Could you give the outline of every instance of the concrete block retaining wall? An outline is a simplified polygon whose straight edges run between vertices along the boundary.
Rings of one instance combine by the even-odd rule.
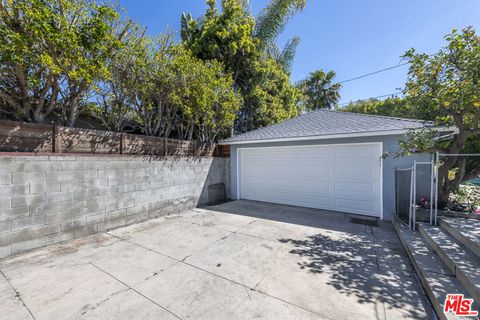
[[[0,258],[48,245],[123,226],[163,215],[182,212],[202,204],[207,204],[209,200],[208,186],[224,182],[228,194],[229,190],[229,158],[176,159],[155,160],[138,157],[98,156],[0,156]]]

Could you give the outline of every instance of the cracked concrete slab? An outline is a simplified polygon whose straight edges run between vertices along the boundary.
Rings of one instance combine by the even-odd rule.
[[[124,231],[120,229],[115,231],[114,235],[140,245],[144,247],[180,260],[191,255],[197,251],[202,249],[212,242],[217,241],[229,234],[230,232],[222,229],[205,227],[178,219],[167,220],[155,227],[153,232],[150,228],[143,230],[137,230],[133,232]]]
[[[183,319],[418,319],[425,315],[424,297],[395,235],[388,224],[372,227],[349,223],[346,215],[310,209],[246,201],[236,201],[221,205],[164,217],[112,231],[41,249],[19,256],[0,261],[0,270],[5,277],[0,277],[0,310],[8,313],[10,319]]]
[[[225,213],[212,211],[213,210],[199,209],[195,209],[185,214],[180,216],[179,219],[186,222],[193,223],[206,227],[210,227],[219,228],[228,231],[232,232],[242,228],[255,221],[258,220],[257,218],[245,216],[237,215],[225,215]]]
[[[6,317],[6,319],[17,320],[33,320],[33,318],[28,310],[23,303],[22,299],[19,293],[15,291],[2,274],[0,274],[0,311],[2,315]]]
[[[194,267],[184,264],[178,264],[175,268],[171,268],[156,277],[137,286],[134,288],[151,299],[169,310],[183,319],[187,318],[194,319],[225,319],[230,318],[235,309],[247,296],[247,289],[242,286]]]
[[[232,234],[221,241],[215,242],[184,260],[189,263],[252,288],[272,270],[279,258],[280,243],[257,238],[240,234]]]
[[[280,300],[271,297],[267,295],[253,291],[249,293],[249,297],[244,300],[234,312],[232,318],[235,319],[265,319],[269,320],[288,319],[294,319],[311,320],[316,319],[325,320],[329,319],[320,316],[310,311],[301,308]]]
[[[81,314],[80,319],[91,319],[114,320],[118,320],[122,319],[129,320],[159,319],[172,320],[178,318],[152,302],[140,296],[129,288],[128,290],[112,296],[101,304],[85,306]]]
[[[85,256],[85,259],[132,287],[137,285],[154,277],[163,272],[167,269],[175,265],[178,261],[168,257],[164,256],[128,241],[119,241],[114,243],[110,246],[101,248],[92,252]]]
[[[21,295],[23,300],[37,320],[44,319],[76,319],[80,317],[84,311],[92,306],[98,305],[107,300],[113,295],[128,289],[127,287],[108,276],[103,274],[93,267],[87,264],[57,265],[47,264],[42,266],[38,266],[32,270],[24,268],[18,272],[12,270],[5,272],[7,277],[11,283]]]

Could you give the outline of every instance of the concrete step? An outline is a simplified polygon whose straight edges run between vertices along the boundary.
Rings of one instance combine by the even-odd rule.
[[[443,228],[450,234],[458,241],[465,246],[479,257],[480,257],[480,220],[457,218],[441,218],[439,221],[441,227]]]
[[[477,301],[480,301],[480,258],[465,248],[450,235],[439,227],[432,226],[428,224],[419,224],[419,230],[430,246],[459,281],[467,290],[470,294],[469,296]]]
[[[408,227],[397,221],[394,221],[393,225],[402,243],[429,299],[438,317],[443,320],[464,319],[466,317],[459,317],[450,313],[444,314],[444,303],[447,294],[463,294],[467,297],[471,295],[468,292],[449,269],[441,260],[429,246],[426,240],[417,232],[410,231]],[[480,310],[476,302],[473,310]]]

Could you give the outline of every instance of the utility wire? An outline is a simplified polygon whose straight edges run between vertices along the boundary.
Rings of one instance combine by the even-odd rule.
[[[405,62],[398,65],[386,68],[379,70],[366,74],[349,79],[338,82],[337,83],[341,84],[352,81],[367,77],[373,75],[387,71],[409,64],[409,62]]]
[[[353,46],[364,43],[367,41],[372,40],[376,38],[381,37],[393,31],[416,23],[423,22],[427,19],[442,13],[443,11],[456,9],[461,5],[474,1],[472,0],[467,0],[459,3],[455,3],[455,5],[444,8],[441,8],[435,12],[419,17],[411,21],[388,28],[385,29],[380,32],[367,37],[350,43],[347,43],[343,46],[338,47],[324,52],[317,53],[313,56],[304,58],[296,64],[297,67],[304,65],[309,62],[316,60],[320,57],[326,56],[335,53],[339,51],[343,51]],[[383,24],[377,25],[379,26],[372,28],[375,29]]]
[[[373,97],[362,99],[357,100],[339,104],[339,106],[343,106],[347,105],[351,103],[359,102],[368,100],[381,98],[388,97],[399,94],[401,94],[404,92],[399,91],[397,92],[396,92],[379,96]]]

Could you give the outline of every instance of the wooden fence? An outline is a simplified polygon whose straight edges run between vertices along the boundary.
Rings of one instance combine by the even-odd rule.
[[[74,153],[81,154],[110,154],[133,155],[143,155],[167,157],[230,157],[230,150],[228,146],[219,146],[215,144],[208,144],[195,141],[191,141],[145,136],[88,129],[61,127],[63,126],[48,125],[6,121],[1,120],[0,125],[0,152],[24,152],[70,154]]]

